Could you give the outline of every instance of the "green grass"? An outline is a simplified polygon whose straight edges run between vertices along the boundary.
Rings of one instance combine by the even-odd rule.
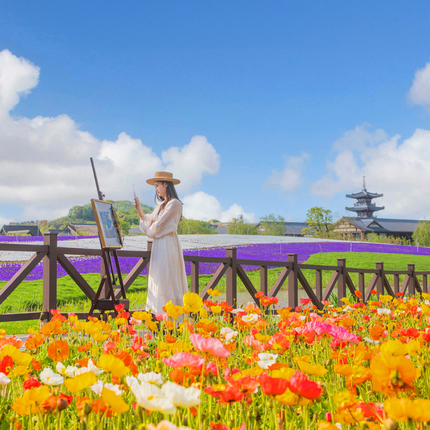
[[[376,262],[384,262],[385,270],[407,270],[407,264],[415,264],[416,270],[430,270],[430,257],[423,256],[396,254],[368,253],[351,253],[321,253],[312,255],[305,264],[337,266],[337,258],[346,258],[347,267],[370,269],[374,269]],[[42,309],[43,281],[23,281],[0,307],[0,313],[8,313],[38,311]],[[88,312],[91,304],[85,295],[69,276],[58,279],[57,306],[63,312]],[[143,309],[146,301],[147,275],[140,275],[127,292],[127,297],[130,301],[131,309]],[[0,328],[5,328],[8,334],[27,333],[29,328],[39,328],[39,321],[24,321],[16,322],[1,323]],[[99,284],[100,274],[84,274],[83,276],[92,288],[96,290]],[[269,288],[273,286],[277,279],[281,269],[268,269],[268,284]],[[260,271],[248,272],[248,276],[258,291],[260,283]],[[199,279],[200,291],[206,286],[213,275],[200,275]],[[304,274],[311,286],[315,286],[315,272],[305,270]],[[323,286],[327,285],[333,273],[328,271],[323,271]],[[225,293],[226,285],[226,277],[224,276],[220,281],[216,289]],[[358,287],[358,274],[350,274],[354,284]],[[239,278],[237,282],[239,292],[246,290]],[[365,280],[366,286],[371,281],[372,274],[365,274]],[[0,289],[7,283],[0,282]],[[392,276],[387,277],[392,283]],[[404,277],[400,276],[400,283]],[[187,281],[190,285],[190,277]]]

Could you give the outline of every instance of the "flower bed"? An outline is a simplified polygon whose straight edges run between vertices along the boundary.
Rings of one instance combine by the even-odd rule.
[[[78,321],[75,315],[64,316],[53,310],[53,319],[23,342],[0,331],[0,427],[20,429],[177,429],[244,430],[301,429],[324,430],[353,429],[415,429],[430,421],[429,347],[430,339],[430,294],[407,299],[373,295],[367,305],[345,299],[342,307],[336,308],[326,302],[324,311],[313,310],[309,299],[302,299],[298,309],[284,308],[271,313],[270,308],[277,300],[259,295],[267,313],[250,304],[243,309],[233,309],[224,302],[218,303],[219,292],[210,290],[211,300],[203,302],[197,294],[185,293],[182,306],[174,306],[170,301],[165,308],[166,314],[156,316],[155,322],[147,312],[136,312],[130,315],[119,306],[117,317],[106,322],[92,318],[87,322]]]
[[[313,242],[309,243],[263,244],[242,246],[237,248],[237,256],[241,259],[252,259],[270,261],[286,261],[290,253],[298,254],[299,263],[307,260],[310,255],[322,252],[363,252],[420,255],[430,255],[430,248],[368,243],[324,242]],[[72,263],[80,273],[100,273],[100,257],[72,258]],[[226,248],[209,248],[209,249],[184,250],[184,255],[219,257],[226,257]],[[9,263],[0,266],[0,281],[8,281],[22,267],[22,263]],[[122,273],[129,273],[139,259],[119,257]],[[214,274],[220,265],[216,263],[199,263],[200,274]],[[26,278],[26,280],[39,280],[43,278],[43,263],[39,263]],[[67,276],[64,270],[58,263],[57,268],[58,277]],[[191,264],[187,261],[186,266],[187,276],[191,271]],[[245,270],[257,270],[257,266],[245,266]],[[146,268],[142,273],[146,275]]]

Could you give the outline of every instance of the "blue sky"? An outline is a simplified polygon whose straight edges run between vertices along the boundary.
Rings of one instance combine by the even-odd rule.
[[[185,187],[178,186],[186,217],[226,219],[242,212],[252,221],[271,212],[301,222],[311,206],[321,205],[342,216],[348,203],[344,194],[359,191],[365,174],[369,191],[385,193],[378,202],[386,206],[380,217],[430,218],[430,201],[426,184],[430,145],[430,60],[429,2],[371,1],[350,2],[340,1],[242,1],[72,2],[4,2],[0,19],[0,103],[5,94],[19,94],[19,102],[8,102],[0,139],[6,167],[0,175],[0,220],[49,219],[65,213],[72,204],[86,204],[94,194],[88,155],[93,155],[100,170],[99,179],[108,198],[131,199],[132,182],[145,202],[152,204],[152,190],[144,181],[155,168],[175,168]],[[14,78],[22,75],[21,83]],[[40,157],[32,155],[38,149]]]

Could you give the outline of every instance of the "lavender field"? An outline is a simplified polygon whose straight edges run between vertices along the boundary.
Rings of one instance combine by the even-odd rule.
[[[0,236],[0,243],[21,242],[19,243],[28,242],[43,242],[43,236]],[[59,241],[86,239],[98,238],[98,236],[58,236],[57,239]]]
[[[290,253],[298,254],[298,262],[304,262],[312,255],[317,253],[340,252],[344,253],[351,252],[360,252],[417,255],[426,256],[430,255],[430,248],[421,247],[419,248],[410,246],[352,242],[308,242],[304,243],[260,244],[241,246],[237,248],[238,259],[250,259],[272,261],[286,261]],[[93,257],[89,258],[75,258],[70,260],[81,274],[100,273],[100,257]],[[220,248],[189,250],[184,251],[184,255],[194,255],[214,257],[226,257],[226,247]],[[0,266],[0,281],[8,281],[23,265],[19,263],[10,263]],[[125,274],[129,272],[137,262],[139,258],[120,258],[121,271]],[[25,280],[40,280],[43,276],[43,266],[40,262]],[[220,264],[204,264],[200,263],[200,274],[213,274]],[[58,264],[58,277],[66,276],[64,269]],[[258,266],[244,266],[247,271],[257,270]],[[186,263],[187,276],[190,274],[190,263]],[[277,267],[276,263],[269,267]],[[145,269],[142,274],[147,274]]]

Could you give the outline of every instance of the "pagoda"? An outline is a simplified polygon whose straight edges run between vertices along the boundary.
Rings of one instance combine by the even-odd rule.
[[[373,213],[380,210],[382,210],[386,207],[378,207],[372,203],[372,199],[384,196],[383,194],[371,193],[367,191],[365,181],[365,176],[363,176],[363,188],[361,192],[345,195],[349,198],[357,199],[357,201],[353,207],[346,207],[346,210],[358,213],[357,214],[357,217],[362,218],[373,218]]]

